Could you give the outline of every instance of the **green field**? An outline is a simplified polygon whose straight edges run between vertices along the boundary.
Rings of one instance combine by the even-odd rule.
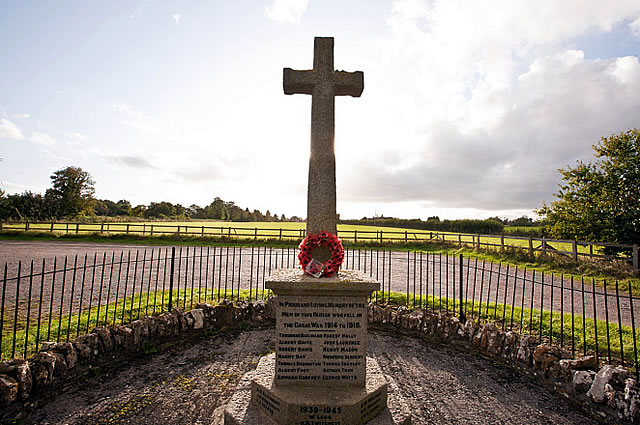
[[[132,222],[80,223],[29,223],[27,231],[52,232],[58,234],[88,234],[92,233],[111,234],[125,234],[146,236],[174,235],[252,239],[302,240],[306,223],[286,222],[238,222],[216,221],[138,221]],[[454,244],[476,245],[479,241],[482,248],[499,249],[503,246],[519,247],[528,250],[530,240],[526,237],[491,235],[483,236],[447,232],[372,226],[338,224],[338,234],[343,241],[363,243],[372,242],[384,243],[389,242],[448,242]],[[571,242],[546,241],[549,250],[561,251],[571,255],[573,247]],[[3,223],[2,229],[24,231],[28,226],[24,223]],[[599,253],[599,247],[576,245],[577,253]],[[533,249],[540,249],[541,241],[533,240],[532,245]]]

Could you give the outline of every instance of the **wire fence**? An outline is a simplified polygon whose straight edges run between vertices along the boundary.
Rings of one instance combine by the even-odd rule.
[[[222,247],[163,247],[113,251],[4,264],[2,271],[0,310],[0,359],[26,357],[37,350],[44,341],[68,341],[97,327],[124,324],[148,315],[169,311],[174,307],[190,309],[200,302],[217,302],[221,300],[262,299],[270,296],[263,284],[274,269],[297,267],[297,248],[283,248],[226,246]],[[399,252],[383,249],[346,249],[343,269],[360,270],[378,280],[382,288],[370,297],[373,302],[399,304],[434,312],[459,316],[463,322],[467,319],[495,321],[504,329],[535,336],[540,342],[554,343],[576,355],[595,354],[600,363],[621,364],[638,372],[636,318],[640,300],[629,283],[623,288],[618,281],[598,283],[593,280],[543,272],[466,257],[415,251]]]
[[[490,235],[419,230],[400,230],[378,229],[374,227],[370,230],[338,230],[338,235],[342,240],[357,243],[380,243],[391,242],[412,243],[435,242],[448,243],[467,247],[503,250],[509,248],[514,248],[526,252],[531,256],[538,255],[560,255],[569,257],[576,261],[580,258],[590,258],[611,259],[620,257],[605,253],[606,247],[627,250],[630,254],[626,258],[630,261],[635,272],[640,273],[640,260],[638,244],[624,244],[551,239],[504,235]],[[144,236],[177,235],[199,237],[223,237],[231,239],[255,239],[302,240],[306,235],[305,228],[276,228],[228,226],[211,226],[185,223],[181,224],[171,223],[120,223],[38,222],[0,222],[0,230],[53,232],[67,234],[127,234]]]

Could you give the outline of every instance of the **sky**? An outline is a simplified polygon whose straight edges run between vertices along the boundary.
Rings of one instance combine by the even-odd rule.
[[[489,1],[435,0],[188,0],[1,1],[0,13],[0,187],[8,193],[45,192],[53,172],[68,166],[79,166],[94,176],[97,199],[129,200],[133,205],[164,201],[205,207],[217,196],[242,207],[305,217],[310,130],[311,96],[283,95],[282,68],[312,69],[314,36],[335,37],[335,69],[364,72],[365,90],[360,98],[337,97],[335,141],[338,213],[345,219],[379,215],[407,218],[470,218],[535,216],[533,210],[552,201],[561,181],[558,169],[593,159],[593,146],[600,138],[640,126],[640,4],[637,0]]]

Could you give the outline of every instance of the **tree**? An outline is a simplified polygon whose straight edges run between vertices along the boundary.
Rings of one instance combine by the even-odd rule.
[[[635,129],[602,139],[598,144],[593,146],[596,160],[587,164],[579,160],[574,168],[559,169],[564,181],[555,197],[559,199],[549,205],[545,204],[536,212],[550,221],[547,230],[552,237],[578,239],[592,241],[631,244],[640,242],[640,130]],[[609,249],[611,253],[621,250]]]
[[[76,216],[91,212],[92,208],[94,189],[95,183],[90,174],[79,167],[72,167],[71,166],[56,171],[50,176],[53,187],[45,192],[45,198],[50,199],[54,205],[54,215],[58,217],[71,216]]]

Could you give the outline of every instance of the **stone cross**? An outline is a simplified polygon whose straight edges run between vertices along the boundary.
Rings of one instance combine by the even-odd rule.
[[[336,189],[334,139],[335,127],[335,96],[349,95],[353,97],[360,97],[364,87],[363,71],[347,72],[334,70],[333,55],[334,39],[330,37],[315,37],[314,42],[314,55],[313,70],[300,71],[284,68],[283,86],[285,94],[312,94],[311,135],[311,149],[309,167],[307,217],[307,233],[319,233],[323,230],[337,234]]]

